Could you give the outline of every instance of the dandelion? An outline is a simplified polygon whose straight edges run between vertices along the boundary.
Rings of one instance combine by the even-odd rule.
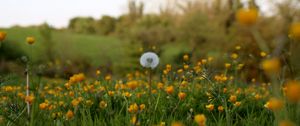
[[[164,122],[159,122],[161,123],[157,126],[165,126],[167,124]]]
[[[142,105],[139,105],[140,110],[143,111],[145,108],[146,107],[145,104],[140,104]]]
[[[180,122],[176,121],[174,122],[172,122],[171,126],[184,126],[184,124]]]
[[[99,106],[101,109],[105,109],[107,107],[107,103],[105,101],[101,101],[99,104]]]
[[[272,58],[270,59],[264,60],[261,64],[262,67],[265,72],[269,74],[275,74],[279,72],[281,67],[281,64],[278,58]]]
[[[187,70],[189,67],[190,66],[185,64],[183,68],[185,69],[183,70]]]
[[[171,95],[174,91],[174,87],[172,86],[168,86],[167,88],[166,86],[165,92],[166,90],[167,94]]]
[[[299,101],[300,99],[300,82],[296,81],[289,81],[286,85],[285,94],[288,100],[292,102],[296,102],[295,103]]]
[[[300,22],[295,22],[297,23],[293,23],[290,27],[289,34],[292,38],[299,39],[300,39]]]
[[[224,111],[224,107],[222,106],[218,106],[218,111],[223,112]]]
[[[115,92],[113,91],[108,91],[108,95],[110,96],[114,96]]]
[[[229,63],[225,63],[225,68],[227,69],[231,67],[231,64]]]
[[[260,54],[261,57],[266,57],[267,55],[267,53],[262,51]]]
[[[263,97],[259,94],[257,94],[254,96],[256,100],[259,100]]]
[[[183,57],[184,62],[185,61],[188,61],[189,59],[189,55],[187,54],[186,53]]]
[[[133,113],[137,113],[139,109],[138,105],[135,103],[133,104],[131,104],[128,109],[128,112]]]
[[[214,109],[214,105],[212,104],[207,105],[205,106],[207,110],[208,109],[209,111],[213,111]]]
[[[241,102],[238,102],[238,101],[234,103],[234,106],[239,107],[241,104]]]
[[[74,117],[74,113],[70,110],[68,110],[68,113],[67,111],[66,116],[67,120],[69,120],[73,118]]]
[[[157,56],[158,55],[152,52],[147,52],[143,54],[140,59],[140,63],[143,67],[148,68],[149,68],[153,69],[157,67],[159,63],[159,57]]]
[[[184,100],[186,96],[186,93],[182,92],[179,92],[178,95],[179,100]]]
[[[128,87],[132,90],[136,89],[138,86],[138,82],[136,81],[130,81],[128,82],[127,83],[127,87]]]
[[[33,37],[27,37],[26,40],[27,43],[31,45],[35,43],[35,38]]]
[[[296,126],[294,123],[288,120],[284,120],[279,122],[279,126]]]
[[[0,44],[6,37],[6,33],[2,31],[0,31]]]
[[[106,75],[105,78],[106,81],[110,81],[112,79],[111,75]]]
[[[91,100],[86,100],[86,105],[89,106],[93,105],[93,101]]]
[[[236,102],[237,98],[237,96],[235,95],[231,95],[228,101],[233,103]]]
[[[81,102],[79,100],[75,99],[73,99],[71,103],[74,107],[79,106],[77,105]]]
[[[157,84],[157,88],[160,89],[162,89],[164,86],[164,84],[160,82]]]
[[[45,110],[48,106],[48,104],[46,103],[41,103],[40,105],[39,103],[39,107],[41,110]]]
[[[196,123],[200,126],[205,126],[206,120],[206,118],[204,114],[198,114],[196,115],[195,115],[194,119]]]
[[[231,58],[235,60],[236,59],[238,58],[238,54],[234,53],[232,53],[231,56]]]
[[[236,51],[237,50],[240,50],[241,48],[241,46],[237,45],[239,46],[235,46]]]
[[[134,125],[136,124],[137,120],[137,118],[135,114],[130,120],[131,124]]]
[[[168,72],[172,70],[172,66],[169,64],[167,64],[166,67],[166,69]]]
[[[29,104],[32,104],[35,98],[33,95],[30,95],[25,97],[25,101]]]
[[[98,71],[97,69],[96,74],[98,77],[101,73],[101,71],[99,70]]]
[[[263,106],[271,110],[276,111],[282,108],[283,107],[283,103],[282,100],[276,98],[272,98]]]
[[[243,25],[249,26],[254,24],[255,23],[256,23],[258,17],[258,13],[257,9],[251,8],[252,9],[241,8],[243,9],[239,9],[236,14],[236,19],[238,22],[239,23]]]

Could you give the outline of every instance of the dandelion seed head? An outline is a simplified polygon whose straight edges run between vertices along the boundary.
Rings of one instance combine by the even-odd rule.
[[[157,56],[158,55],[152,52],[147,52],[143,54],[140,59],[140,63],[143,67],[148,68],[149,68],[153,69],[157,67],[159,63],[159,57]]]

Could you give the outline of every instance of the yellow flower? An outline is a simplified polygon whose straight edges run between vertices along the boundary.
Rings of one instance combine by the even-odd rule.
[[[114,96],[115,92],[113,91],[108,91],[108,95],[110,96]]]
[[[93,105],[93,101],[91,100],[86,100],[86,105],[89,106]]]
[[[68,110],[68,113],[67,111],[66,116],[67,120],[72,119],[74,117],[74,113],[70,110]]]
[[[238,58],[238,54],[234,53],[232,53],[231,56],[232,59],[237,59]]]
[[[6,33],[1,31],[0,32],[0,42],[2,42],[6,37]]]
[[[35,43],[35,38],[33,37],[27,37],[26,40],[27,43],[31,45]]]
[[[180,85],[180,86],[185,87],[189,84],[188,83],[187,81],[182,81]]]
[[[136,89],[138,86],[138,82],[136,81],[130,81],[128,82],[127,83],[127,87],[128,87],[132,90]]]
[[[257,94],[254,96],[256,100],[259,100],[263,97],[259,94]]]
[[[229,63],[225,63],[225,68],[227,68],[227,69],[231,67],[231,64]]]
[[[270,74],[275,74],[279,72],[281,67],[281,64],[278,58],[272,58],[270,59],[264,60],[261,65],[262,65],[263,70],[267,73]]]
[[[206,64],[207,63],[207,59],[202,59],[201,62],[202,64]]]
[[[300,39],[300,22],[295,22],[297,23],[293,23],[290,27],[290,29],[289,33],[291,37],[296,39]]]
[[[221,112],[225,111],[224,110],[224,107],[222,106],[218,106],[218,110]]]
[[[135,103],[133,104],[131,104],[128,109],[129,112],[132,113],[137,113],[138,112],[138,108],[139,108],[137,104]]]
[[[244,66],[244,64],[238,64],[237,70],[238,69],[239,70],[243,68]]]
[[[275,111],[281,109],[283,107],[283,103],[282,100],[280,100],[276,98],[272,98],[263,106],[271,110]]]
[[[96,74],[98,77],[101,73],[101,71],[99,70],[98,71],[97,69]]]
[[[130,121],[132,125],[136,125],[137,119],[136,115],[134,115],[130,120]]]
[[[241,102],[238,102],[238,101],[234,103],[234,106],[239,107],[241,104]]]
[[[206,118],[204,114],[198,114],[196,115],[195,115],[194,119],[196,123],[200,126],[205,126],[206,120]]]
[[[296,102],[295,103],[299,101],[300,99],[300,82],[296,81],[289,81],[286,86],[285,94],[288,100],[292,102]]]
[[[141,104],[139,107],[142,112],[145,108],[146,107],[145,104]]]
[[[102,101],[99,103],[99,107],[102,109],[103,109],[107,107],[107,103],[104,101]]]
[[[252,9],[241,8],[243,9],[239,9],[236,14],[236,19],[238,22],[239,23],[243,25],[249,26],[255,24],[256,22],[258,17],[258,13],[257,9],[251,8]]]
[[[294,123],[288,120],[284,120],[279,122],[279,126],[296,126]]]
[[[106,81],[110,81],[112,79],[111,75],[106,75],[105,78]]]
[[[71,103],[74,107],[79,106],[77,105],[81,102],[79,100],[75,99],[73,99]]]
[[[214,105],[212,104],[208,104],[210,105],[206,105],[206,107],[209,111],[213,111],[214,109]]]
[[[70,77],[69,82],[71,84],[83,81],[85,79],[85,75],[82,73],[78,73],[80,74],[74,74],[74,75]]]
[[[166,70],[169,71],[171,71],[172,67],[170,64],[167,64],[166,66]]]
[[[241,49],[241,45],[240,47],[239,45],[235,47],[236,50],[240,50]]]
[[[157,85],[158,90],[159,89],[162,89],[164,85],[163,83],[159,82]]]
[[[174,87],[173,86],[170,86],[166,87],[165,91],[170,95],[171,94],[174,92]]]
[[[235,95],[231,95],[228,101],[232,102],[232,103],[236,102],[237,98],[237,96]]]
[[[266,57],[267,55],[267,53],[262,51],[260,54],[261,57]]]
[[[172,121],[171,126],[184,126],[184,124],[180,122],[176,121],[174,122],[173,123]]]
[[[184,70],[187,70],[189,67],[189,65],[185,65],[183,66]]]
[[[178,93],[178,97],[180,100],[184,100],[186,96],[186,93],[182,92],[180,92]]]
[[[159,122],[161,123],[157,126],[165,126],[167,124],[164,122]]]
[[[179,74],[183,72],[183,69],[178,69],[177,72]]]
[[[45,110],[48,106],[48,104],[46,103],[41,103],[40,105],[39,103],[39,107],[41,110]]]
[[[183,57],[184,62],[185,61],[188,61],[189,59],[189,55],[187,54],[186,53]]]
[[[33,100],[34,102],[35,97],[32,95],[28,96],[26,96],[25,99],[25,101],[29,103],[30,104],[32,104]]]

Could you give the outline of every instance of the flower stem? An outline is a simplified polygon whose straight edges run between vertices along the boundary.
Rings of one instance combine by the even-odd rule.
[[[29,97],[29,71],[27,67],[26,72],[26,96]],[[28,100],[27,102],[27,108],[28,118],[30,115],[30,105]]]

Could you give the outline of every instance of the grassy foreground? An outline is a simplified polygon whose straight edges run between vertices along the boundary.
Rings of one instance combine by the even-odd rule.
[[[26,87],[24,83],[13,82],[5,83],[1,87],[0,100],[0,125],[7,125],[85,125],[170,125],[174,126],[183,125],[234,125],[238,126],[243,125],[249,126],[258,125],[267,125],[271,126],[275,125],[286,126],[285,124],[300,124],[299,115],[299,90],[300,86],[299,82],[294,81],[290,82],[283,80],[274,79],[271,83],[260,83],[253,80],[252,83],[246,83],[239,80],[243,66],[237,62],[226,63],[224,70],[217,74],[211,75],[207,71],[212,69],[210,65],[213,60],[212,58],[203,59],[196,64],[190,64],[188,56],[186,54],[183,59],[183,65],[177,66],[166,65],[162,70],[156,71],[151,71],[147,70],[130,73],[124,78],[115,78],[111,75],[102,75],[100,70],[95,72],[97,78],[88,78],[82,73],[73,75],[68,81],[41,81],[38,79],[31,80],[30,87],[30,96],[25,96],[25,91]],[[26,102],[30,103],[30,111],[27,115]],[[148,77],[150,73],[154,74],[150,84]],[[271,70],[267,66],[266,71]],[[271,67],[274,73],[275,67]]]

